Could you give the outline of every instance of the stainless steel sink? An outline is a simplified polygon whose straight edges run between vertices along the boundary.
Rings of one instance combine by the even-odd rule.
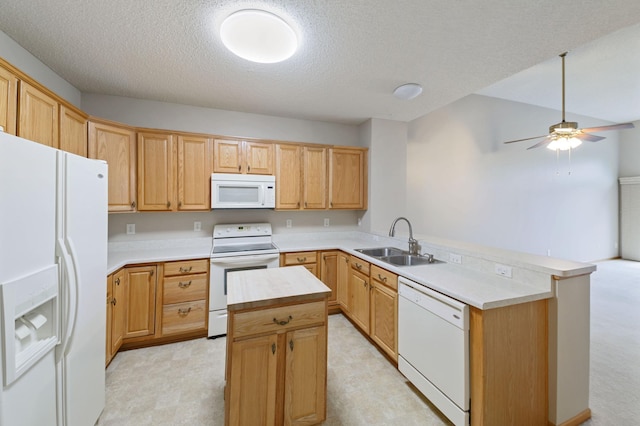
[[[437,260],[432,257],[426,257],[414,255],[406,254],[397,255],[380,257],[379,256],[379,260],[389,263],[396,266],[410,266],[430,264],[443,263],[442,261]]]
[[[407,253],[400,249],[392,247],[380,247],[382,248],[377,248],[357,249],[355,250],[365,255],[379,258],[382,257],[386,257],[400,255]]]

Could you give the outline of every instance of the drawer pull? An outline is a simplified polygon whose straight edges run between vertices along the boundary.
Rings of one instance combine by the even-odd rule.
[[[183,273],[191,272],[192,268],[192,266],[187,267],[189,268],[184,267],[180,267],[179,270],[182,274]]]
[[[378,276],[379,280],[386,283],[387,279],[387,277],[385,276],[380,275],[382,274],[378,274]]]
[[[178,283],[179,287],[183,289],[187,288],[191,285],[192,281],[190,279],[190,281],[185,283],[181,282]]]
[[[192,308],[190,307],[186,309],[183,308],[179,308],[178,310],[178,314],[183,317],[188,315],[190,312]]]
[[[302,258],[298,257],[297,260],[300,263],[304,263],[307,259],[306,257]]]
[[[292,316],[290,314],[288,318],[289,319],[283,320],[277,320],[274,316],[273,321],[274,323],[282,326],[286,325],[292,320]]]
[[[358,263],[355,263],[356,268],[359,270],[360,270],[362,269],[362,265]]]

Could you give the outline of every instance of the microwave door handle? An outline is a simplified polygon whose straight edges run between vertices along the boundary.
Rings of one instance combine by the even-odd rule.
[[[259,186],[260,190],[260,204],[264,206],[265,202],[265,192],[264,185],[261,185]]]

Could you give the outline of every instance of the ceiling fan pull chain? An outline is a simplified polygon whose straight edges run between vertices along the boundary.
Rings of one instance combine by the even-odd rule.
[[[569,161],[568,177],[569,176],[571,176],[572,170],[571,156],[572,148],[570,147],[568,151]]]

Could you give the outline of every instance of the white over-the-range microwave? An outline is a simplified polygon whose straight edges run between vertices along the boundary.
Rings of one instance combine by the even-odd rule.
[[[213,173],[211,177],[211,209],[234,209],[275,208],[275,176],[267,175],[254,175]]]

